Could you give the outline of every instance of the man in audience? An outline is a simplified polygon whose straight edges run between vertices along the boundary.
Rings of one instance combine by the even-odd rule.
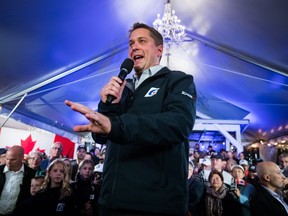
[[[202,212],[202,206],[201,204],[203,200],[205,192],[204,187],[204,185],[202,184],[193,177],[194,168],[193,167],[192,163],[189,162],[188,171],[188,179],[189,191],[188,216],[193,216],[195,215],[200,216]]]
[[[283,153],[279,155],[279,165],[280,169],[285,177],[288,177],[288,153]]]
[[[6,164],[0,165],[0,215],[12,215],[18,206],[22,201],[30,196],[30,191],[31,179],[34,177],[35,171],[23,163],[24,154],[24,150],[21,146],[15,145],[7,149],[6,156]]]
[[[80,162],[83,161],[85,156],[87,152],[85,146],[83,145],[79,145],[77,148],[76,155],[76,159],[72,161],[72,179],[74,180],[77,173]]]
[[[51,162],[57,158],[61,158],[62,157],[63,149],[63,144],[60,142],[54,142],[49,152],[49,155],[47,159],[42,160],[41,165],[41,169],[45,171]]]
[[[288,209],[287,200],[285,200],[281,191],[284,185],[285,177],[276,163],[268,161],[263,161],[265,162],[258,163],[256,168],[257,174],[259,178],[260,184],[256,189],[256,193],[251,199],[250,203],[251,215],[256,216],[286,216],[288,215]]]
[[[3,164],[7,163],[6,162],[6,155],[7,149],[5,148],[0,148],[0,165]]]

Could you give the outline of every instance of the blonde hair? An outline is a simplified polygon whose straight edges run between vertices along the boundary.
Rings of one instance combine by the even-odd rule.
[[[51,187],[51,180],[49,175],[51,171],[54,166],[59,164],[63,166],[64,170],[64,178],[62,182],[61,190],[60,191],[60,195],[59,199],[61,199],[65,197],[70,195],[71,194],[70,181],[69,171],[68,168],[65,163],[62,159],[56,159],[54,160],[53,160],[49,166],[48,166],[45,178],[43,183],[41,189],[45,190]]]

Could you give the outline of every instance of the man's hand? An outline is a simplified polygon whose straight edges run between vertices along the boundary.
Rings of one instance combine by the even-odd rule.
[[[67,100],[66,99],[64,103],[68,106],[73,110],[80,113],[86,117],[90,122],[89,124],[83,125],[78,125],[73,127],[74,131],[79,132],[85,132],[89,131],[93,132],[97,134],[109,134],[111,130],[111,123],[109,118],[104,115],[93,110],[81,104]]]
[[[120,100],[122,96],[122,93],[127,81],[126,80],[122,81],[119,77],[115,76],[113,76],[110,80],[108,84],[105,85],[102,89],[100,94],[101,98],[101,101],[104,103],[106,103],[108,95],[111,95],[115,97],[115,99],[111,102],[114,103],[118,103]]]

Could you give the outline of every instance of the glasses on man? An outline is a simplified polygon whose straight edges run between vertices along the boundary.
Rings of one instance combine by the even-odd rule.
[[[40,158],[36,157],[29,157],[30,160],[40,160]]]
[[[53,150],[61,150],[61,148],[57,147],[52,147]]]

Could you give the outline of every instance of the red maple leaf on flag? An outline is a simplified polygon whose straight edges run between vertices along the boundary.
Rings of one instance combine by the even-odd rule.
[[[45,149],[40,149],[39,147],[35,150],[40,152],[43,153],[45,152]]]
[[[27,138],[26,140],[22,140],[21,138],[21,145],[24,149],[24,154],[27,154],[34,148],[36,141],[32,141],[32,138],[31,133]]]

